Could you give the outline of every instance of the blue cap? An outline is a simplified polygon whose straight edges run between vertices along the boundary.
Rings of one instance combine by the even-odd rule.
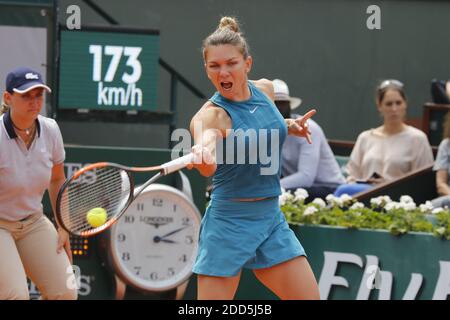
[[[16,92],[22,94],[27,92],[38,87],[41,87],[45,89],[50,93],[51,89],[43,82],[41,74],[29,68],[24,67],[20,67],[15,69],[8,74],[6,78],[6,90],[10,93]]]

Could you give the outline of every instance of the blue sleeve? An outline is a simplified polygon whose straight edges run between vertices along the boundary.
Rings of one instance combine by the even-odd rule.
[[[448,139],[444,139],[440,144],[438,150],[438,151],[433,169],[434,171],[443,170],[448,170],[449,164],[449,148],[448,150],[449,145],[449,141]]]

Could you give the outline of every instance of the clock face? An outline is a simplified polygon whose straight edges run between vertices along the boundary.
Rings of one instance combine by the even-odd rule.
[[[150,185],[130,206],[116,224],[111,228],[111,246],[113,262],[116,269],[125,281],[141,289],[155,291],[161,291],[173,288],[187,280],[190,275],[197,254],[199,229],[201,218],[199,211],[193,203],[184,193],[174,188],[163,185]]]

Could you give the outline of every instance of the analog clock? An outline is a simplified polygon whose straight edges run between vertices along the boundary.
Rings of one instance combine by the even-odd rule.
[[[166,291],[177,287],[186,282],[192,273],[192,267],[196,259],[201,215],[191,198],[183,192],[170,186],[159,184],[153,184],[146,188],[141,194],[130,206],[116,224],[111,228],[110,237],[110,254],[113,267],[118,276],[128,285],[145,292]]]

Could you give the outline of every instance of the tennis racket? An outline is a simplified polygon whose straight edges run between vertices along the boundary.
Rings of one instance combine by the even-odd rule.
[[[113,225],[123,214],[129,206],[147,186],[155,182],[161,177],[182,169],[192,162],[193,154],[189,154],[158,166],[148,167],[129,167],[114,163],[102,162],[91,164],[75,172],[73,176],[65,181],[58,194],[56,205],[56,218],[61,226],[70,234],[83,237],[89,237],[104,231]],[[135,190],[133,172],[158,172]],[[93,224],[87,217],[93,208],[99,208],[103,214],[99,217],[101,223]]]

